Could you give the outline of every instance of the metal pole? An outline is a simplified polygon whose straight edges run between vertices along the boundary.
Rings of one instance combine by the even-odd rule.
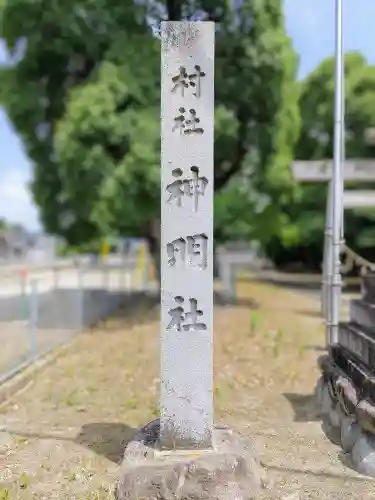
[[[327,194],[326,211],[325,231],[324,238],[323,261],[322,297],[321,302],[322,308],[321,312],[327,326],[329,323],[329,319],[328,315],[329,309],[329,301],[330,289],[332,281],[332,263],[333,265],[332,256],[332,180],[330,180],[328,184]],[[328,333],[327,335],[327,343],[328,341]]]
[[[343,103],[342,96],[343,63],[342,52],[342,0],[336,0],[336,40],[335,63],[335,95],[334,118],[334,150],[333,159],[332,186],[333,199],[332,203],[333,239],[333,277],[331,290],[330,313],[330,331],[329,340],[330,344],[338,342],[338,330],[340,310],[341,275],[340,274],[340,254],[342,226],[342,198],[343,184],[341,175],[343,146],[342,139],[343,126],[342,121],[342,107]]]
[[[343,28],[341,31],[341,50],[340,57],[342,61],[342,65],[341,69],[342,73],[341,80],[341,96],[342,100],[341,111],[342,134],[341,138],[342,142],[341,163],[342,192],[343,194],[345,185],[344,176],[346,153],[345,140],[346,142],[345,116],[345,59],[343,39]],[[342,202],[342,209],[341,232],[341,241],[342,249],[345,242],[344,231],[344,205]],[[342,200],[343,202],[343,195]],[[343,18],[343,12],[342,15]]]

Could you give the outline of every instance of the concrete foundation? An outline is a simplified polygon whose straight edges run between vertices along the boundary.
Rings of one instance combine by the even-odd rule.
[[[264,469],[256,459],[250,443],[229,429],[221,427],[216,427],[213,434],[214,446],[212,450],[176,451],[161,452],[158,443],[161,422],[157,420],[152,422],[139,431],[126,448],[115,496],[116,500],[186,500],[190,499],[211,500],[224,500],[228,498],[239,500],[248,500],[255,499],[266,488],[265,475]]]

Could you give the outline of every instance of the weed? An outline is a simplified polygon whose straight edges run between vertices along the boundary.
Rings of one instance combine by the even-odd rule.
[[[14,436],[13,439],[16,445],[20,445],[25,444],[28,442],[28,438],[24,436]]]
[[[0,487],[0,500],[10,500],[10,493],[8,488],[6,488]]]
[[[135,409],[137,408],[139,404],[138,400],[134,398],[129,398],[131,399],[126,400],[124,404],[125,408],[128,409]]]
[[[67,406],[74,406],[78,404],[79,400],[78,395],[78,391],[76,390],[72,390],[67,396],[64,401]]]
[[[252,311],[251,313],[250,324],[250,335],[253,336],[256,334],[259,324],[259,317],[256,312]]]
[[[27,489],[28,485],[29,487],[30,479],[29,477],[26,473],[22,473],[19,482],[19,487],[22,489]]]
[[[214,392],[214,394],[216,398],[220,398],[222,395],[222,391],[220,387],[218,386],[216,386]]]
[[[93,384],[89,384],[89,386],[87,388],[88,393],[91,394],[97,391],[97,389]]]
[[[72,482],[76,481],[77,477],[76,472],[72,472],[68,478],[69,483],[70,482]]]
[[[160,412],[159,411],[159,407],[156,405],[152,405],[150,408],[150,412],[153,417],[159,417]]]
[[[5,414],[9,411],[9,407],[7,405],[3,405],[1,406],[0,407],[0,414]],[[0,500],[1,500],[1,496],[0,495]]]
[[[300,344],[298,347],[298,356],[300,360],[303,356],[305,352],[305,350],[306,348],[304,344]]]
[[[284,337],[284,331],[280,329],[277,329],[275,336],[275,342],[279,343],[282,342],[282,341]]]

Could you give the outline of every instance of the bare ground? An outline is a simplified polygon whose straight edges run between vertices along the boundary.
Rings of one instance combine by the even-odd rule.
[[[4,375],[9,371],[14,369],[31,358],[33,354],[33,346],[37,354],[41,354],[71,338],[75,333],[73,330],[56,328],[52,329],[38,329],[33,333],[27,321],[15,321],[11,322],[0,322],[0,377]],[[35,346],[32,345],[33,342],[32,335],[35,334]]]
[[[62,499],[111,499],[114,484],[125,445],[136,429],[157,416],[159,382],[158,375],[158,325],[155,308],[145,302],[133,317],[143,317],[142,324],[120,315],[108,321],[104,327],[78,336],[64,355],[38,375],[29,387],[0,409],[0,468],[0,500]],[[337,448],[323,435],[312,404],[312,394],[318,375],[315,363],[323,345],[324,334],[319,315],[319,303],[312,298],[271,285],[252,282],[241,282],[239,286],[239,304],[234,307],[217,307],[215,313],[215,400],[216,418],[253,437],[258,454],[267,467],[269,476],[274,482],[274,490],[263,498],[281,498],[287,494],[299,493],[292,500],[344,500],[375,499],[375,483],[355,473]]]

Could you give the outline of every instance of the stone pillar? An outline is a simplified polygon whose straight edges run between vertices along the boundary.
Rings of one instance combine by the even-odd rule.
[[[213,195],[214,89],[214,50],[215,24],[211,22],[162,22],[162,71],[161,104],[161,391],[160,446],[165,449],[203,449],[212,447],[213,415]]]

